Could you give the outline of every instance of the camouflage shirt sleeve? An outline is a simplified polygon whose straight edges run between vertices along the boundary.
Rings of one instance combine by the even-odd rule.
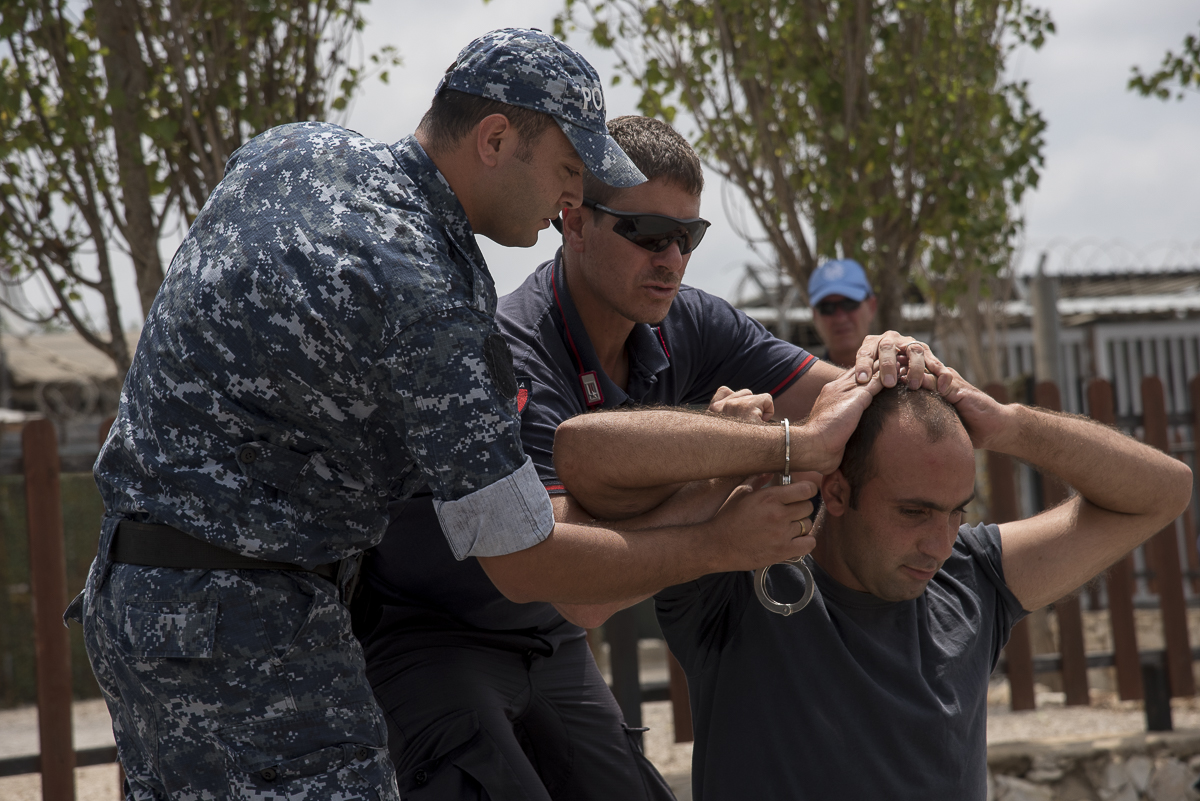
[[[405,444],[429,481],[442,527],[457,557],[502,555],[542,542],[553,527],[552,508],[533,467],[522,451],[515,398],[517,389],[509,347],[497,329],[493,318],[470,308],[455,308],[432,315],[405,330],[388,348],[383,359],[392,382],[388,388],[406,426]]]

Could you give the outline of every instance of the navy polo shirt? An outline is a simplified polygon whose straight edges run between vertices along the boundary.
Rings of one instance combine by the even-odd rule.
[[[706,405],[720,386],[776,395],[787,389],[817,361],[811,354],[770,334],[764,327],[723,300],[697,289],[683,286],[660,326],[636,324],[627,342],[630,364],[628,391],[620,389],[605,375],[569,294],[561,266],[561,251],[554,261],[543,263],[515,292],[500,299],[495,320],[511,347],[517,380],[522,443],[549,494],[565,492],[553,469],[553,441],[556,428],[565,419],[595,409],[634,405]],[[492,630],[534,629],[545,632],[564,622],[550,603],[515,604],[500,595],[475,559],[456,561],[438,525],[430,495],[420,491],[409,500],[392,503],[390,531],[368,560],[364,575],[387,604],[422,608],[452,623]]]

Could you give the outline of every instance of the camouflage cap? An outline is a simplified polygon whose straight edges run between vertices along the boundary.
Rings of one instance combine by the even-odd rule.
[[[437,91],[447,88],[548,114],[554,117],[588,169],[601,181],[619,188],[634,186],[644,182],[646,178],[611,137],[605,123],[605,108],[601,82],[596,72],[584,58],[562,42],[538,30],[509,28],[493,31],[475,40],[462,50],[437,87]]]

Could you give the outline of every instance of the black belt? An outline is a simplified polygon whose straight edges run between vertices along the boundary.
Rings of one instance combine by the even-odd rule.
[[[312,572],[337,583],[339,563],[322,564],[311,569],[289,563],[265,560],[241,555],[193,537],[171,526],[123,520],[119,523],[114,539],[112,557],[115,562],[135,565],[184,569],[267,569]]]

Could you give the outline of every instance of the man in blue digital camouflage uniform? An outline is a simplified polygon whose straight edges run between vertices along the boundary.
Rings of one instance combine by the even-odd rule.
[[[494,587],[476,559],[458,560],[439,529],[430,488],[393,504],[390,532],[364,563],[364,580],[382,609],[380,621],[364,638],[368,677],[385,712],[399,785],[406,798],[445,801],[490,798],[655,800],[673,797],[662,778],[640,752],[640,733],[630,731],[593,661],[581,625],[598,626],[609,614],[638,600],[635,596],[599,608],[543,603],[512,603]],[[496,319],[514,354],[523,445],[561,520],[590,521],[561,485],[552,457],[556,430],[564,420],[592,410],[639,406],[710,404],[713,411],[731,413],[739,403],[758,403],[749,392],[771,394],[774,418],[804,419],[823,385],[841,372],[768,331],[723,300],[681,284],[686,266],[709,224],[699,217],[703,175],[699,158],[680,135],[662,121],[632,116],[609,121],[609,132],[649,181],[631,188],[616,188],[585,175],[583,208],[563,211],[564,245],[554,260],[541,265],[515,292],[500,299]],[[684,492],[624,525],[633,529],[706,521],[741,477],[723,481],[725,494]]]
[[[298,123],[268,131],[237,151],[182,244],[146,321],[114,425],[94,469],[107,509],[88,585],[66,614],[84,624],[89,656],[109,706],[130,799],[395,799],[398,795],[382,716],[364,676],[363,660],[343,602],[358,569],[353,557],[383,536],[387,502],[428,484],[441,527],[457,556],[477,556],[503,591],[516,598],[602,600],[696,574],[710,563],[742,564],[724,531],[748,527],[762,533],[756,545],[782,557],[812,548],[798,521],[809,507],[794,490],[756,497],[691,542],[676,530],[631,541],[618,531],[554,524],[550,501],[520,446],[511,356],[494,323],[495,287],[472,235],[484,234],[504,245],[530,245],[560,209],[580,203],[582,167],[621,187],[644,180],[604,130],[604,101],[595,71],[573,51],[538,31],[503,30],[471,43],[450,67],[417,134],[390,146],[325,123]],[[686,545],[697,556],[663,567],[645,554]]]

